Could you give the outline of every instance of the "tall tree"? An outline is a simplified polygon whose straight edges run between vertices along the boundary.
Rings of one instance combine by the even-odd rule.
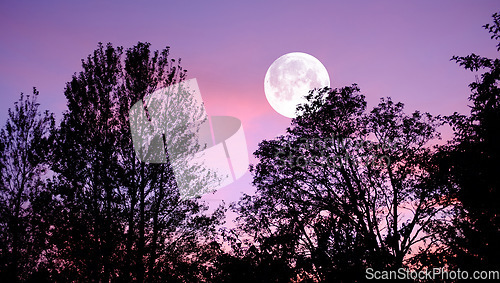
[[[187,72],[180,67],[180,60],[169,59],[169,47],[159,52],[151,52],[148,44],[140,43],[126,51],[124,74],[123,95],[119,97],[120,113],[118,117],[121,131],[119,151],[123,178],[121,184],[126,192],[127,236],[127,252],[126,261],[134,265],[133,272],[126,275],[132,278],[154,280],[161,278],[189,277],[190,269],[186,270],[188,263],[199,251],[199,245],[214,232],[215,225],[222,217],[221,211],[217,210],[213,216],[206,217],[201,214],[207,208],[194,200],[181,200],[171,163],[155,164],[148,164],[139,160],[133,145],[132,135],[129,126],[133,117],[129,112],[132,106],[139,101],[145,102],[146,96],[159,89],[165,88],[184,81]],[[175,97],[188,100],[180,105],[188,106],[184,109],[171,103],[175,98],[170,96],[164,101],[170,104],[165,107],[174,118],[168,128],[181,128],[187,117],[200,116],[201,108],[189,101],[189,92]],[[192,152],[200,148],[199,144],[190,142],[186,137],[192,134],[189,130],[179,131],[174,135],[163,136],[163,143],[182,147],[182,152]],[[165,147],[163,151],[170,158],[170,153]],[[199,181],[206,184],[208,179]]]
[[[65,270],[72,277],[87,280],[96,280],[109,281],[109,277],[112,273],[114,261],[121,256],[117,253],[122,234],[121,215],[118,191],[116,141],[117,121],[116,116],[117,106],[115,102],[119,89],[118,81],[121,75],[121,48],[115,48],[110,45],[105,46],[101,45],[82,63],[83,70],[66,85],[65,95],[67,99],[68,109],[55,136],[55,150],[52,168],[58,177],[57,194],[63,200],[57,226],[58,231],[54,234],[54,242],[58,246],[57,251],[62,259],[66,261]],[[77,273],[85,277],[76,277]]]
[[[410,116],[403,113],[403,105],[386,98],[368,114],[365,109],[366,104],[356,85],[338,90],[327,88],[313,91],[307,96],[308,102],[297,109],[299,116],[292,123],[286,134],[273,140],[261,142],[255,154],[260,161],[250,169],[254,173],[255,196],[245,195],[235,208],[239,213],[240,224],[239,229],[253,241],[259,258],[271,262],[284,262],[283,268],[288,274],[287,280],[298,278],[323,281],[341,281],[364,277],[365,268],[402,268],[414,254],[418,253],[417,246],[430,249],[434,244],[430,240],[428,224],[441,218],[441,213],[447,209],[438,192],[428,181],[430,166],[427,161],[432,154],[426,143],[439,136],[435,129],[440,123],[439,117],[434,117],[427,113],[414,112]],[[263,262],[265,272],[279,276],[268,263]]]
[[[0,271],[3,280],[12,281],[29,279],[43,259],[42,252],[46,247],[48,228],[46,220],[47,215],[42,214],[43,209],[40,205],[49,205],[50,202],[40,204],[41,199],[45,198],[47,193],[43,179],[47,177],[48,161],[48,136],[50,129],[54,127],[54,117],[47,111],[41,114],[37,100],[39,93],[35,88],[32,95],[21,95],[13,110],[9,109],[7,123],[0,133],[0,256],[1,260]]]
[[[454,56],[452,59],[468,70],[475,72],[481,71],[476,81],[470,84],[471,92],[469,99],[472,103],[469,116],[456,113],[448,118],[455,131],[454,139],[447,145],[442,147],[439,157],[436,161],[439,166],[436,172],[436,182],[447,187],[447,198],[456,203],[455,216],[450,225],[438,226],[442,232],[441,236],[447,244],[443,248],[446,261],[450,266],[473,269],[490,270],[500,269],[500,261],[498,257],[500,250],[500,212],[499,208],[500,196],[500,180],[498,176],[500,169],[500,91],[499,85],[500,77],[500,59],[490,59],[474,54],[463,57]],[[494,40],[499,41],[500,37],[500,14],[496,12],[493,16],[493,23],[484,26]],[[497,51],[500,51],[500,43],[497,43]]]
[[[145,162],[139,158],[133,144],[129,111],[136,102],[144,102],[147,95],[184,80],[185,72],[180,66],[180,62],[169,58],[169,48],[151,53],[149,43],[139,43],[124,53],[122,48],[99,44],[98,48],[82,62],[83,70],[67,84],[65,94],[68,101],[68,109],[55,136],[53,168],[57,178],[55,193],[61,202],[57,210],[58,216],[53,239],[61,265],[57,271],[62,278],[75,278],[79,280],[97,280],[101,281],[118,280],[157,281],[196,277],[196,257],[205,241],[210,241],[216,225],[222,217],[220,209],[211,215],[205,215],[207,207],[196,200],[181,200],[171,162],[158,164]],[[162,148],[169,139],[178,139],[187,151],[196,149],[199,145],[185,141],[185,136],[192,133],[185,131],[173,136],[158,136],[163,139]],[[197,111],[194,106],[178,109],[175,118],[181,120]],[[158,152],[167,154],[166,147]]]

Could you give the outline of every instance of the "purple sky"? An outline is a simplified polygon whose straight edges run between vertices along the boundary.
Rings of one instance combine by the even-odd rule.
[[[436,114],[467,113],[468,84],[474,80],[474,74],[464,70],[449,60],[453,55],[466,55],[472,52],[489,57],[496,57],[495,44],[481,26],[489,22],[493,13],[500,10],[500,1],[490,1],[378,1],[296,1],[101,1],[67,1],[4,1],[0,2],[0,124],[5,124],[7,110],[18,98],[20,92],[30,93],[33,86],[39,88],[41,108],[54,111],[59,119],[65,108],[64,87],[73,73],[81,70],[80,60],[93,51],[99,41],[129,47],[140,41],[150,42],[154,50],[169,45],[173,56],[182,58],[182,64],[188,71],[189,78],[197,78],[209,115],[227,115],[241,118],[246,134],[249,153],[254,153],[259,141],[271,138],[284,132],[290,121],[273,110],[265,99],[263,83],[265,74],[271,63],[281,55],[295,51],[308,53],[319,59],[329,71],[332,88],[357,83],[367,98],[369,108],[373,107],[381,97],[389,96],[405,103],[408,112],[418,109]],[[205,199],[224,199],[228,202],[239,199],[239,191],[252,192],[251,178],[248,173],[242,179]]]

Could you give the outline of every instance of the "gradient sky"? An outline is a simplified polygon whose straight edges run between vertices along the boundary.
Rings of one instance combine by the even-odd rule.
[[[181,58],[189,78],[197,78],[208,114],[236,116],[242,120],[250,156],[256,149],[259,141],[272,138],[284,132],[291,121],[272,110],[265,97],[263,83],[265,74],[271,63],[281,55],[296,51],[308,53],[319,59],[329,71],[332,88],[357,83],[367,98],[369,108],[374,107],[381,97],[391,96],[393,100],[405,103],[407,111],[421,110],[436,114],[467,113],[468,84],[474,80],[474,74],[464,70],[449,60],[453,55],[466,55],[472,52],[489,57],[497,57],[494,43],[482,26],[489,22],[493,13],[500,10],[499,1],[364,1],[121,1],[1,1],[0,9],[0,123],[5,124],[8,109],[19,97],[20,92],[30,93],[34,85],[40,92],[41,109],[50,109],[60,119],[66,103],[63,93],[66,82],[70,80],[73,73],[81,71],[81,61],[96,48],[98,42],[111,43],[129,48],[139,41],[151,42],[153,50],[170,46],[172,56]],[[252,192],[251,178],[248,172],[243,178],[212,195],[203,198],[215,202],[220,199],[230,202],[238,199],[241,192]]]

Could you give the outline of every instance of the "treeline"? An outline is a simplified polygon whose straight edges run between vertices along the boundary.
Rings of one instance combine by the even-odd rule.
[[[208,282],[346,282],[364,281],[366,269],[381,270],[444,268],[450,270],[500,270],[500,89],[500,60],[471,55],[452,59],[468,70],[479,72],[478,79],[470,85],[471,113],[467,115],[436,116],[420,112],[405,114],[403,104],[384,97],[374,109],[367,110],[365,99],[357,85],[336,89],[325,88],[311,91],[285,135],[261,142],[255,154],[259,161],[250,167],[256,192],[230,205],[238,215],[235,229],[222,228],[226,207],[210,210],[198,199],[183,200],[179,195],[171,164],[142,163],[136,156],[128,119],[131,106],[157,89],[183,81],[186,75],[178,60],[170,58],[168,47],[160,51],[151,51],[148,43],[139,43],[128,49],[102,44],[82,62],[82,71],[75,74],[64,90],[68,109],[57,126],[52,113],[39,111],[36,88],[31,95],[23,95],[9,112],[8,121],[0,133],[0,277],[8,282],[23,281],[85,282],[89,281]],[[454,129],[454,138],[444,145],[430,147],[428,143],[439,138],[438,127],[446,124]],[[496,42],[500,40],[500,14],[493,14],[493,23],[484,26]],[[177,137],[165,137],[184,141],[182,134]]]

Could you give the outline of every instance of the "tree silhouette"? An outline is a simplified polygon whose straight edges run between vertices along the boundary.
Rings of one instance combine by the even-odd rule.
[[[436,161],[440,169],[435,171],[436,184],[445,185],[448,189],[447,197],[456,203],[455,216],[451,225],[441,225],[436,228],[442,232],[441,236],[446,244],[443,248],[443,255],[449,265],[453,267],[487,270],[496,270],[500,268],[500,261],[498,257],[500,250],[500,212],[499,208],[500,196],[500,180],[498,176],[500,169],[500,91],[498,84],[500,77],[500,60],[482,57],[474,54],[463,57],[454,56],[452,59],[468,70],[475,72],[482,71],[476,81],[470,84],[471,92],[469,99],[472,103],[469,117],[457,113],[447,118],[455,131],[454,139],[447,145],[443,147]],[[493,16],[493,23],[483,26],[498,43],[500,37],[500,14],[496,13]],[[500,52],[500,42],[496,49]]]
[[[83,71],[78,75],[74,75],[72,81],[66,85],[65,95],[68,101],[68,109],[55,135],[54,157],[52,170],[57,173],[56,195],[61,198],[60,216],[57,220],[57,230],[54,234],[53,241],[57,248],[57,253],[60,258],[67,261],[63,269],[71,277],[86,280],[98,280],[109,281],[116,259],[121,256],[117,254],[122,232],[117,177],[118,171],[116,149],[115,145],[117,137],[114,133],[117,129],[116,108],[115,100],[119,89],[118,81],[121,69],[120,61],[121,49],[108,45],[105,49],[101,44],[98,49],[82,63]]]
[[[59,260],[64,262],[57,271],[61,277],[87,281],[96,280],[100,281],[119,280],[156,281],[173,280],[196,275],[190,274],[201,244],[209,239],[222,216],[219,210],[208,216],[204,214],[206,207],[195,200],[181,200],[170,162],[163,164],[144,163],[138,159],[132,143],[128,112],[133,104],[156,89],[184,80],[185,72],[173,59],[168,59],[169,48],[151,54],[149,44],[139,43],[126,51],[126,59],[122,60],[122,49],[100,44],[93,54],[82,62],[83,70],[68,83],[65,92],[68,102],[68,109],[55,136],[53,169],[56,174],[56,196],[62,200],[58,209],[57,230],[52,238]],[[179,120],[184,116],[180,114],[195,111],[192,107],[179,112]],[[197,145],[184,142],[184,147],[196,147]]]
[[[0,227],[0,272],[3,280],[10,281],[25,280],[29,278],[34,269],[38,267],[43,257],[41,253],[46,247],[46,241],[48,230],[47,219],[49,215],[44,213],[45,206],[50,205],[50,197],[47,203],[47,191],[43,181],[48,167],[47,151],[48,147],[48,133],[54,126],[54,120],[53,115],[47,112],[41,113],[38,108],[37,98],[39,94],[37,90],[33,89],[33,95],[21,95],[13,110],[9,109],[7,123],[0,133]]]
[[[129,124],[129,111],[132,105],[157,89],[169,86],[184,80],[185,72],[175,60],[168,58],[169,48],[150,54],[149,44],[140,44],[126,51],[124,79],[124,94],[119,98],[120,108],[119,118],[121,131],[119,152],[124,176],[122,184],[126,189],[126,209],[128,226],[127,237],[127,261],[136,263],[137,280],[142,281],[147,270],[147,280],[173,279],[195,273],[189,271],[189,261],[194,261],[204,237],[210,238],[214,231],[214,226],[222,217],[221,211],[217,210],[213,217],[205,217],[199,214],[207,208],[196,202],[180,198],[171,163],[159,164],[147,164],[138,160],[136,152],[133,147]],[[173,104],[174,97],[169,96],[168,115],[176,116],[170,120],[173,124],[169,128],[181,127],[183,131],[175,131],[175,135],[163,136],[163,143],[178,147],[177,152],[189,153],[198,150],[202,145],[188,142],[192,132],[180,126],[190,117],[200,116],[200,109],[189,100],[188,93],[183,93],[175,99],[185,99],[181,105],[188,105],[185,109]],[[211,181],[208,175],[201,180],[197,180],[198,185],[205,185]],[[164,150],[170,158],[171,152]],[[190,123],[195,128],[199,125]]]
[[[283,268],[278,270],[264,262],[259,262],[266,271],[276,276],[283,270],[287,280],[300,278],[321,281],[341,281],[364,277],[365,268],[371,267],[375,269],[403,267],[413,254],[418,253],[417,244],[423,249],[429,249],[435,244],[429,240],[432,232],[427,229],[429,224],[442,218],[442,214],[448,207],[437,190],[429,183],[428,176],[432,166],[427,162],[432,153],[425,143],[439,136],[435,129],[441,123],[439,118],[417,112],[410,115],[403,114],[403,104],[385,98],[369,113],[365,112],[366,104],[356,85],[338,90],[327,88],[309,92],[308,103],[298,107],[299,116],[295,119],[285,135],[269,141],[261,142],[255,154],[259,159],[258,165],[251,167],[257,192],[254,196],[247,195],[234,207],[239,213],[239,230],[252,239],[251,249],[261,259],[265,258],[274,263],[282,262]]]

